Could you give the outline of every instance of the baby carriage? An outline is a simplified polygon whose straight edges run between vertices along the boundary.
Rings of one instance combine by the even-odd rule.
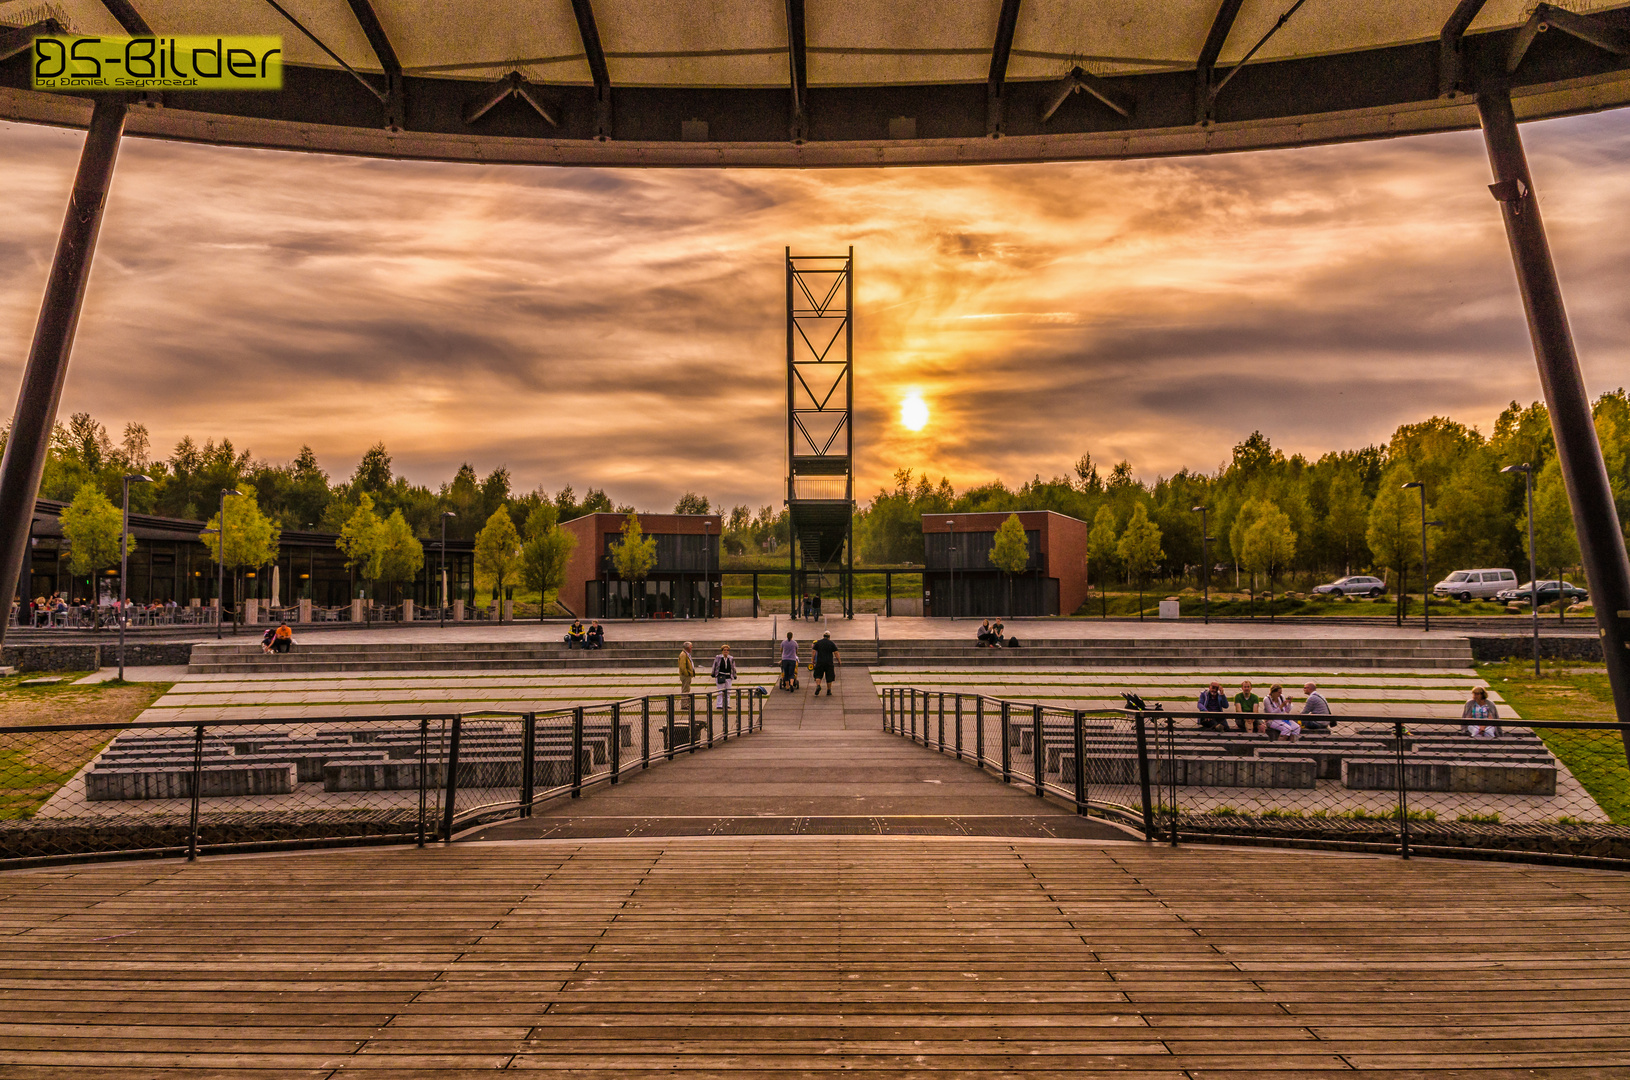
[[[794,661],[790,666],[790,671],[784,666],[782,675],[778,683],[778,688],[789,693],[798,691],[800,687],[798,675],[798,664]]]

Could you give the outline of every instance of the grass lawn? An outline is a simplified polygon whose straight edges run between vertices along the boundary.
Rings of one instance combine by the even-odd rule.
[[[1537,722],[1547,720],[1613,721],[1617,719],[1604,667],[1571,661],[1542,661],[1542,676],[1535,678],[1531,661],[1478,664],[1479,673],[1487,679],[1489,687],[1510,702],[1525,720]],[[1547,746],[1568,768],[1616,824],[1630,824],[1630,768],[1627,764],[1624,741],[1617,731],[1571,731],[1543,728],[1535,730]]]
[[[0,678],[0,727],[60,724],[104,723],[109,726],[85,731],[59,732],[40,735],[0,734],[0,819],[27,818],[115,736],[117,727],[129,722],[167,690],[170,684],[103,683],[76,687],[71,681],[87,673],[66,673],[64,683],[45,687],[20,687],[22,680],[43,677],[39,672]]]

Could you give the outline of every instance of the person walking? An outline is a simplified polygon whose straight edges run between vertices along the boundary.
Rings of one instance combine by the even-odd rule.
[[[791,691],[795,684],[799,659],[799,651],[793,632],[789,631],[781,646],[780,660],[781,672],[781,689]]]
[[[682,695],[690,695],[692,682],[695,675],[695,668],[692,653],[693,643],[685,640],[678,658],[678,671]]]
[[[718,709],[723,710],[727,707],[728,693],[737,676],[735,661],[731,655],[729,644],[721,645],[720,652],[715,656],[712,666],[712,674],[718,693]]]
[[[813,679],[815,686],[815,697],[821,694],[821,681],[824,676],[828,698],[832,695],[832,687],[835,677],[835,667],[838,662],[838,648],[831,638],[830,632],[826,632],[813,646],[814,659],[813,668]]]

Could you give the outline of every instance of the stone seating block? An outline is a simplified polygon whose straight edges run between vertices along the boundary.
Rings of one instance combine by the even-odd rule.
[[[1421,791],[1552,796],[1556,794],[1556,768],[1554,763],[1530,762],[1482,762],[1452,759],[1405,760],[1403,777],[1406,790]],[[1398,783],[1398,766],[1395,758],[1349,758],[1343,762],[1343,785],[1351,790],[1396,790]]]
[[[85,774],[87,800],[105,801],[191,798],[193,771],[190,767],[95,769]],[[207,797],[262,795],[284,795],[292,793],[295,783],[295,766],[291,763],[224,766],[207,766],[201,770],[200,796]]]

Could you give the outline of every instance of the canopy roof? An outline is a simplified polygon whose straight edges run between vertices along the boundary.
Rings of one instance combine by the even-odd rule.
[[[891,165],[1129,157],[1307,144],[1476,126],[1476,110],[1466,94],[1483,80],[1509,78],[1520,119],[1616,107],[1630,102],[1630,57],[1615,49],[1630,40],[1630,5],[1569,0],[1560,15],[1526,0],[1041,0],[435,0],[0,0],[0,23],[23,27],[50,18],[75,33],[280,34],[285,39],[285,89],[280,93],[170,93],[131,113],[127,132],[186,140],[399,157],[589,165]],[[88,123],[89,100],[28,90],[28,53],[0,62],[0,118],[70,125]]]

